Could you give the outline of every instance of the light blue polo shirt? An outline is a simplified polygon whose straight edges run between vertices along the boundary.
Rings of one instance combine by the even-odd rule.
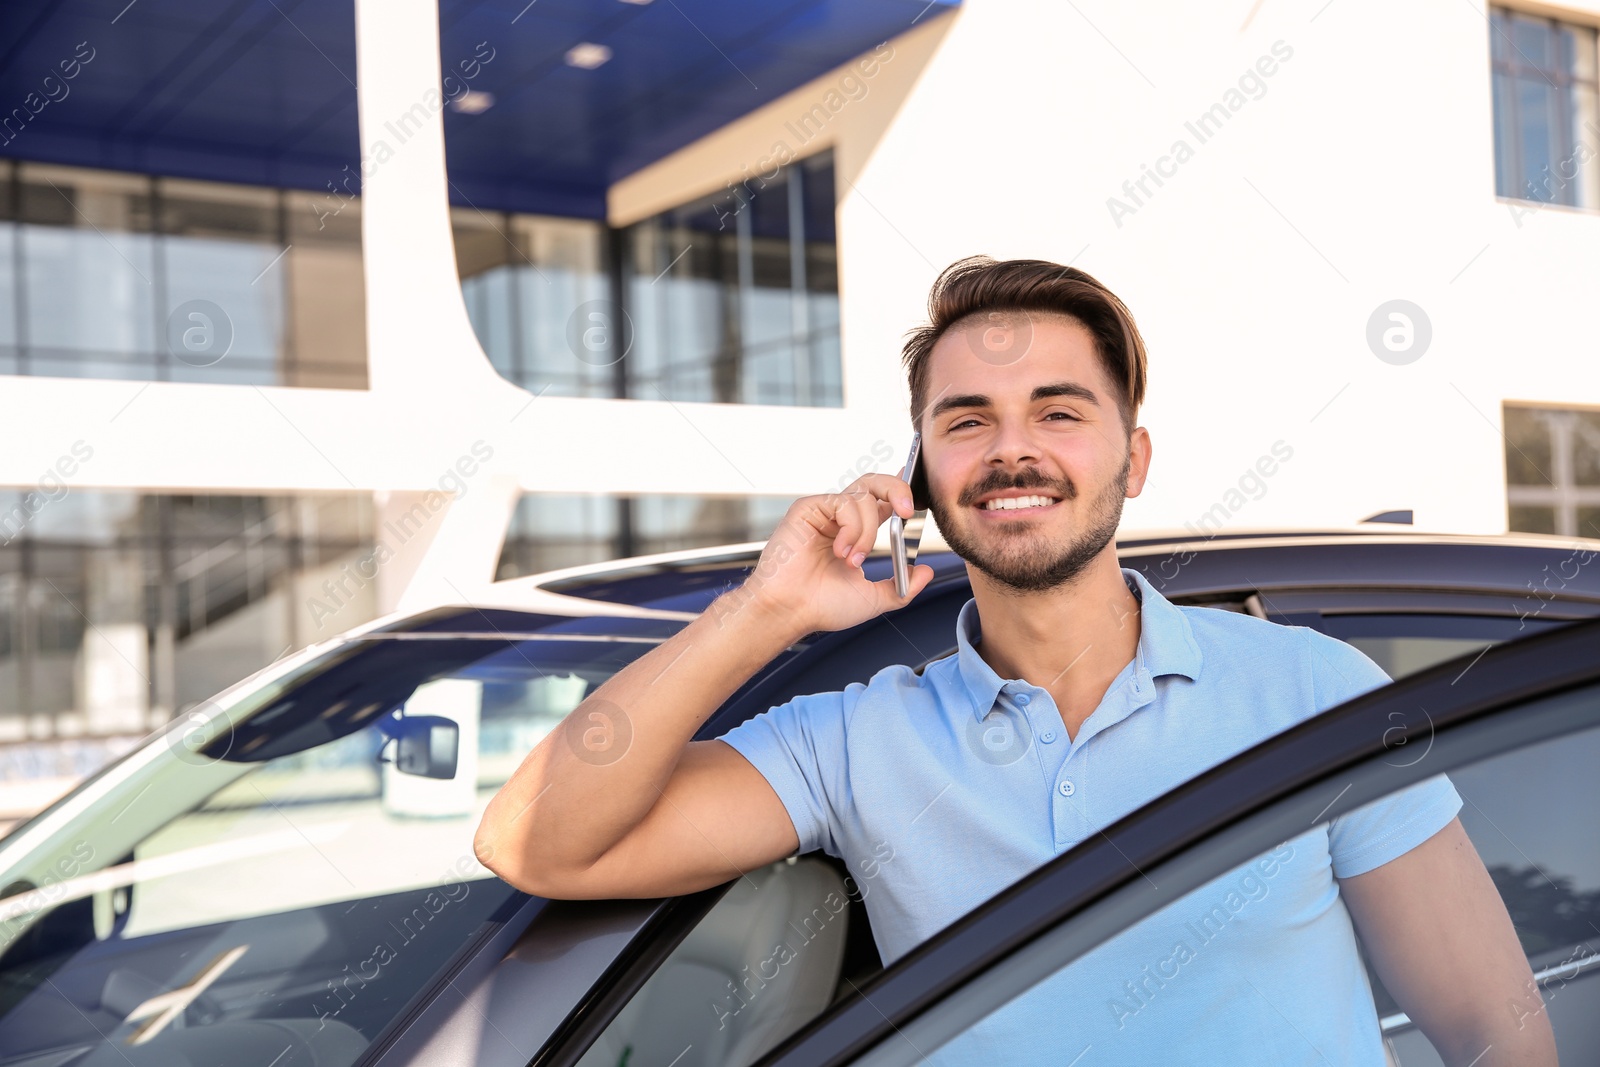
[[[792,819],[803,853],[819,849],[844,860],[863,899],[885,964],[1040,865],[1184,781],[1317,713],[1391,680],[1369,657],[1334,637],[1219,609],[1172,605],[1134,569],[1121,571],[1142,606],[1137,618],[1107,615],[1105,626],[1140,625],[1137,650],[1072,740],[1047,690],[1018,679],[1001,679],[973,648],[981,640],[976,598],[962,606],[956,624],[957,651],[925,667],[891,666],[843,690],[799,696],[752,718],[721,736],[769,781]],[[1420,844],[1451,822],[1462,802],[1448,779],[1443,774],[1326,823],[1181,898],[990,1016],[929,1058],[940,1064],[1067,1063],[1086,1049],[1079,1063],[1385,1064],[1376,1014],[1350,919],[1334,880],[1370,871]]]

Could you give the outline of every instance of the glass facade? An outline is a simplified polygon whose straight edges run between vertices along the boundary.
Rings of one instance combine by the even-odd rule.
[[[343,568],[374,550],[374,507],[368,494],[324,494],[293,496],[148,494],[133,491],[76,489],[52,499],[30,491],[0,490],[0,741],[82,735],[143,734],[291,650],[376,616],[376,599],[370,582],[352,591]],[[328,579],[344,582],[337,618],[322,618],[329,600],[323,585]]]
[[[1600,409],[1585,410],[1509,405],[1504,406],[1508,508],[1508,528],[1514,531],[1600,538]]]
[[[606,229],[594,221],[493,213],[455,207],[452,211],[458,269],[470,320],[491,363],[505,378],[536,391],[548,385],[550,394],[585,397],[616,396],[615,371],[607,359],[576,359],[567,338],[569,320],[587,307],[600,312],[607,308]]]
[[[561,494],[524,493],[516,506],[496,570],[496,581],[618,558],[767,539],[794,500],[786,496],[721,497],[686,495],[647,495]]]
[[[659,215],[624,231],[628,260],[626,309],[632,318],[635,337],[630,376],[631,395],[647,398],[738,403],[842,406],[839,318],[832,155],[825,152],[782,168],[773,182],[753,178],[736,188]]]
[[[315,194],[0,160],[0,374],[246,384],[366,388],[367,381],[359,202],[331,213]]]
[[[1496,162],[1496,189],[1498,196],[1588,208],[1600,207],[1600,142],[1597,138],[1596,31],[1592,28],[1497,8],[1491,11],[1490,28]]]
[[[456,210],[454,215],[458,268],[469,316],[491,362],[504,376],[527,389],[555,395],[834,407],[843,405],[832,154],[827,152],[781,167],[773,179],[755,178],[621,230],[586,221]]]

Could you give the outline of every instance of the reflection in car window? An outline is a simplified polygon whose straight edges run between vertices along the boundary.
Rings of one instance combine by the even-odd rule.
[[[76,1065],[214,1063],[269,1063],[290,1048],[323,1064],[349,1064],[514,891],[476,861],[471,839],[486,804],[530,749],[588,693],[663,637],[595,633],[594,622],[528,615],[517,638],[472,639],[442,635],[370,637],[336,647],[292,673],[240,695],[202,744],[187,745],[178,733],[153,741],[109,775],[96,800],[50,812],[0,851],[0,1057],[60,1053]],[[429,745],[402,755],[396,735],[404,721],[427,726]],[[454,735],[455,751],[433,742]]]
[[[1306,930],[1351,924],[1332,873],[1342,877],[1336,844],[1330,873],[1328,841],[1388,805],[1445,778],[1441,774],[1383,797],[1301,834],[1160,907],[1019,993],[1006,964],[986,972],[968,987],[1006,997],[1003,1005],[940,1043],[936,1009],[856,1061],[878,1067],[889,1064],[971,1065],[1028,1062],[1044,1046],[1060,1051],[1054,1062],[1080,1064],[1175,1062],[1394,1064],[1403,1067],[1441,1063],[1430,1042],[1380,989],[1371,994],[1358,974],[1344,985],[1351,995],[1307,997],[1331,966],[1349,970],[1351,959],[1306,951]],[[1459,817],[1499,889],[1539,986],[1563,1063],[1600,1063],[1600,837],[1592,830],[1600,811],[1600,730],[1535,743],[1449,771],[1448,777],[1462,801]],[[1260,921],[1273,908],[1289,908],[1294,925]],[[1595,693],[1575,695],[1593,705]]]
[[[1460,818],[1502,897],[1548,1008],[1562,1063],[1600,1063],[1600,839],[1593,827],[1600,810],[1600,730],[1537,743],[1451,773],[1465,802]],[[1387,1032],[1403,1066],[1428,1062],[1426,1038],[1401,1014],[1391,995],[1381,987],[1377,990]]]

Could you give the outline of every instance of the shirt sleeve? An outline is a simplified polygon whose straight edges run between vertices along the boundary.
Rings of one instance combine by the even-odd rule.
[[[788,812],[800,843],[798,855],[819,849],[838,857],[828,783],[841,774],[845,758],[846,724],[849,713],[864,686],[854,682],[846,690],[803,695],[754,716],[718,737],[746,758],[773,788]]]
[[[1329,827],[1329,849],[1334,877],[1344,878],[1365,873],[1393,860],[1426,841],[1448,825],[1463,805],[1462,799],[1447,776],[1440,774],[1333,819]]]
[[[1464,803],[1447,775],[1439,774],[1335,818],[1329,824],[1329,847],[1334,877],[1343,878],[1366,873],[1412,850],[1448,825]],[[1391,679],[1377,663],[1352,645],[1307,629],[1304,634],[1313,643],[1312,676],[1317,711],[1325,710],[1389,683]],[[1426,735],[1394,749],[1394,764],[1401,766],[1425,758],[1426,747],[1419,747],[1414,756],[1410,745],[1426,746],[1430,740]]]

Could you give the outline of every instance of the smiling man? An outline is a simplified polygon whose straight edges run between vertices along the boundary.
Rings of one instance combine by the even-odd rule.
[[[858,569],[886,518],[911,513],[909,485],[894,475],[866,474],[845,492],[801,498],[786,512],[748,582],[587,697],[558,734],[624,715],[633,740],[620,759],[596,762],[553,735],[532,751],[486,812],[478,839],[483,862],[520,889],[550,897],[654,896],[700,890],[790,854],[821,849],[873,884],[865,906],[886,964],[1033,869],[1168,790],[1267,737],[1389,680],[1362,652],[1317,632],[1214,609],[1175,606],[1117,558],[1114,540],[1124,501],[1141,493],[1153,458],[1150,434],[1136,422],[1146,383],[1145,347],[1126,307],[1092,276],[1055,263],[974,258],[951,265],[933,285],[928,323],[911,333],[904,354],[935,520],[948,545],[966,562],[973,594],[957,615],[954,653],[923,667],[892,667],[842,690],[799,696],[706,743],[689,740],[707,717],[764,664],[808,632],[845,629],[901,605],[890,579],[870,583]],[[1066,1063],[1085,1045],[1101,1049],[1094,1062],[1385,1064],[1385,1057],[1357,935],[1385,983],[1450,1065],[1555,1064],[1554,1040],[1506,910],[1456,815],[1462,801],[1443,775],[1325,823],[1162,909],[951,1041],[931,1058],[940,1064]],[[909,597],[928,586],[932,568],[916,566]]]

